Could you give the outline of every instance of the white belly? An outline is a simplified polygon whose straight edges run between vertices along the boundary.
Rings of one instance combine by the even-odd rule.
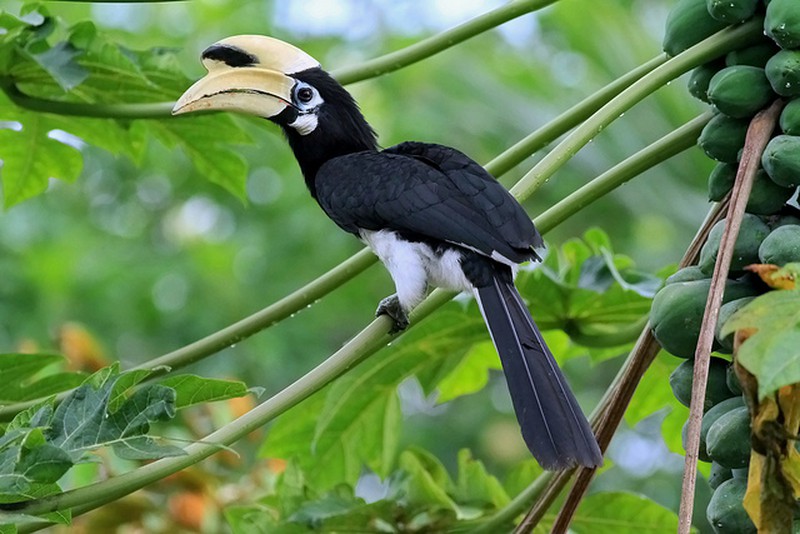
[[[403,306],[413,307],[423,298],[429,285],[457,291],[470,291],[473,287],[466,278],[460,264],[461,253],[456,249],[449,250],[441,254],[436,254],[430,246],[423,243],[409,242],[399,238],[395,232],[386,230],[374,231],[361,230],[360,234],[362,239],[375,253],[384,264],[395,282],[398,296]]]

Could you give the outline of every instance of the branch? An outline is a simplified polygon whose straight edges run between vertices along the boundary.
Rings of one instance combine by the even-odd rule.
[[[714,114],[710,112],[706,112],[680,127],[621,162],[566,197],[541,214],[536,220],[541,227],[548,228],[557,226],[578,210],[582,209],[643,172],[694,146],[703,128]]]
[[[539,162],[512,188],[512,192],[525,198],[549,179],[562,164],[573,156],[587,143],[622,114],[644,98],[669,82],[695,67],[718,57],[732,50],[746,46],[760,39],[763,33],[763,23],[759,18],[740,25],[727,28],[708,38],[665,62],[626,89],[610,101],[577,128],[563,141]]]
[[[635,82],[668,60],[667,54],[661,54],[623,75],[561,114],[517,143],[489,162],[486,167],[493,175],[498,176],[503,174],[537,151],[545,147],[549,143],[585,120],[616,96]]]
[[[754,117],[749,126],[731,197],[730,203],[715,265],[695,353],[693,383],[687,432],[685,462],[679,514],[678,534],[690,534],[693,509],[701,425],[710,357],[719,311],[736,241],[755,176],[761,162],[761,155],[771,136],[785,101],[777,100],[767,109],[760,112]]]
[[[348,84],[376,77],[394,71],[432,56],[477,35],[525,14],[541,9],[553,3],[558,0],[514,0],[502,6],[472,19],[460,25],[418,42],[400,50],[381,56],[354,67],[339,69],[331,73],[343,84]]]

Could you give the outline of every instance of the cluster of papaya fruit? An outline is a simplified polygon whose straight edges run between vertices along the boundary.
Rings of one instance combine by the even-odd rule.
[[[670,55],[677,54],[727,26],[756,18],[764,20],[763,40],[694,69],[689,79],[689,93],[714,107],[717,112],[700,135],[699,144],[706,154],[717,162],[708,179],[709,199],[720,202],[732,188],[750,120],[756,113],[778,99],[788,99],[780,117],[780,131],[776,131],[763,154],[739,234],[719,316],[717,334],[710,366],[701,431],[700,461],[711,462],[710,486],[715,490],[705,514],[716,533],[757,532],[742,505],[750,455],[750,415],[732,366],[724,355],[732,353],[732,338],[719,335],[720,328],[734,313],[758,295],[770,289],[758,277],[743,270],[747,265],[761,263],[782,265],[800,261],[800,211],[795,200],[800,179],[800,0],[679,0],[668,18],[663,49]],[[694,355],[724,224],[722,220],[713,227],[703,247],[698,265],[683,268],[669,278],[655,297],[651,313],[651,323],[655,337],[666,351],[685,360],[672,374],[669,381],[676,398],[688,407],[691,395]]]

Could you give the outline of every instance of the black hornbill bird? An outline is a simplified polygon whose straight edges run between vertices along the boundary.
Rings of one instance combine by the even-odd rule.
[[[209,73],[187,90],[175,105],[174,114],[205,110],[232,110],[267,118],[281,126],[298,162],[310,193],[335,224],[364,241],[385,265],[396,285],[396,294],[381,300],[377,313],[392,317],[395,332],[408,327],[408,312],[424,298],[429,285],[474,293],[501,361],[523,437],[535,458],[548,470],[578,465],[592,467],[602,464],[602,455],[589,425],[512,281],[518,263],[539,261],[544,242],[524,210],[508,192],[478,164],[452,147],[409,141],[380,151],[375,134],[350,94],[308,54],[284,42],[264,36],[244,35],[225,39],[204,50],[202,60]]]

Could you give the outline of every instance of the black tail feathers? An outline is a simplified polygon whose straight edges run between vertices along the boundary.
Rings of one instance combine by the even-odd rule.
[[[565,379],[509,276],[498,271],[491,284],[475,289],[481,310],[501,360],[513,404],[524,439],[534,457],[545,469],[554,470],[567,468],[577,465],[595,468],[603,463],[602,454],[590,427]]]

